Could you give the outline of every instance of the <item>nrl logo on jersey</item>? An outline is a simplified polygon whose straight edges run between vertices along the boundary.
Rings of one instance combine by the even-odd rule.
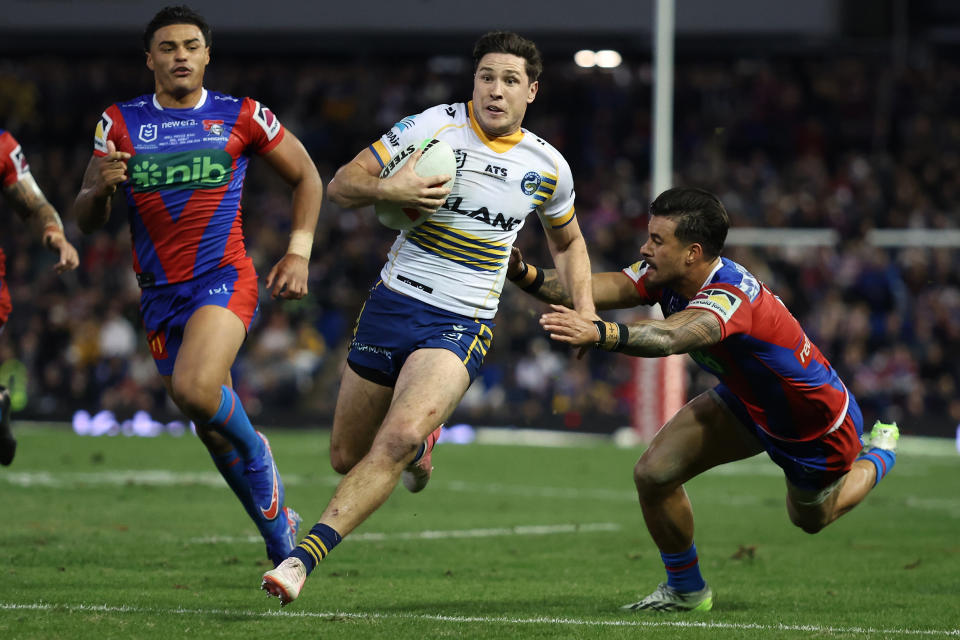
[[[146,124],[140,125],[138,136],[138,139],[146,143],[154,142],[157,138],[158,132],[157,124]]]

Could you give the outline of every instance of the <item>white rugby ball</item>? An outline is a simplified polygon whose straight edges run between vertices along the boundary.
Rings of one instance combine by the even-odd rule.
[[[448,143],[442,140],[429,138],[422,141],[420,145],[409,145],[396,154],[384,167],[379,176],[382,179],[390,176],[402,167],[416,150],[423,149],[423,153],[414,168],[415,172],[422,177],[438,175],[448,175],[452,178],[442,186],[450,187],[456,178],[457,161],[453,149]],[[382,201],[376,203],[374,208],[379,221],[388,228],[399,230],[406,230],[414,228],[430,217],[414,207],[405,206],[392,202]]]

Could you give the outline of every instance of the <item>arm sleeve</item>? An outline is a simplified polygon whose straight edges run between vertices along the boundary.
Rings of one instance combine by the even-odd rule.
[[[724,338],[737,333],[749,333],[752,328],[753,307],[746,294],[735,286],[724,284],[710,284],[700,290],[688,304],[686,309],[704,309],[714,314],[720,320]]]
[[[8,187],[14,184],[30,173],[30,169],[21,146],[11,133],[4,131],[0,136],[0,186]]]
[[[239,116],[239,130],[245,134],[244,148],[261,155],[268,153],[276,147],[284,137],[285,129],[276,116],[270,109],[261,103],[248,97],[244,99],[244,103]]]
[[[408,155],[413,153],[419,144],[425,138],[433,135],[438,127],[437,111],[442,112],[447,105],[438,105],[419,114],[407,116],[396,123],[376,141],[369,146],[382,169],[388,166],[392,160],[401,160]]]
[[[641,298],[642,304],[649,305],[654,305],[661,301],[661,289],[647,287],[646,280],[647,265],[644,260],[640,260],[623,269],[622,272],[633,282],[634,286]]]
[[[558,152],[555,158],[553,172],[545,171],[539,173],[531,171],[524,176],[522,186],[524,192],[533,191],[533,197],[537,203],[537,208],[542,224],[546,227],[558,229],[568,224],[574,219],[575,213],[574,203],[575,197],[575,192],[572,173],[567,162]]]

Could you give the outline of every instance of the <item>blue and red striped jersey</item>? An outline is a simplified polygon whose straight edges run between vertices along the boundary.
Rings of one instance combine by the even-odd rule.
[[[113,140],[117,150],[133,154],[127,164],[129,178],[123,185],[128,204],[134,267],[142,287],[186,281],[247,256],[241,226],[241,194],[249,158],[253,153],[264,154],[275,148],[284,137],[284,128],[269,109],[253,99],[235,97],[204,89],[200,100],[194,108],[176,109],[162,107],[153,95],[144,95],[130,101],[111,105],[102,115],[95,132],[94,154],[101,157],[107,154],[107,140]]]
[[[700,367],[718,377],[746,406],[753,420],[773,438],[791,441],[806,441],[816,439],[838,427],[845,417],[849,400],[848,391],[826,358],[806,335],[799,323],[779,298],[745,268],[731,260],[723,257],[695,296],[689,300],[669,288],[648,288],[645,283],[646,263],[640,261],[622,270],[633,282],[645,304],[660,303],[665,318],[687,308],[702,309],[712,313],[720,320],[724,337],[715,345],[689,353]]]

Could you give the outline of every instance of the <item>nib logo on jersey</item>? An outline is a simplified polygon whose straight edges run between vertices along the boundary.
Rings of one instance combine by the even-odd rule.
[[[169,153],[157,153],[137,154],[130,162],[130,179],[134,192],[145,192],[165,190],[211,189],[221,187],[229,183],[233,170],[233,159],[225,150],[199,150]]]

